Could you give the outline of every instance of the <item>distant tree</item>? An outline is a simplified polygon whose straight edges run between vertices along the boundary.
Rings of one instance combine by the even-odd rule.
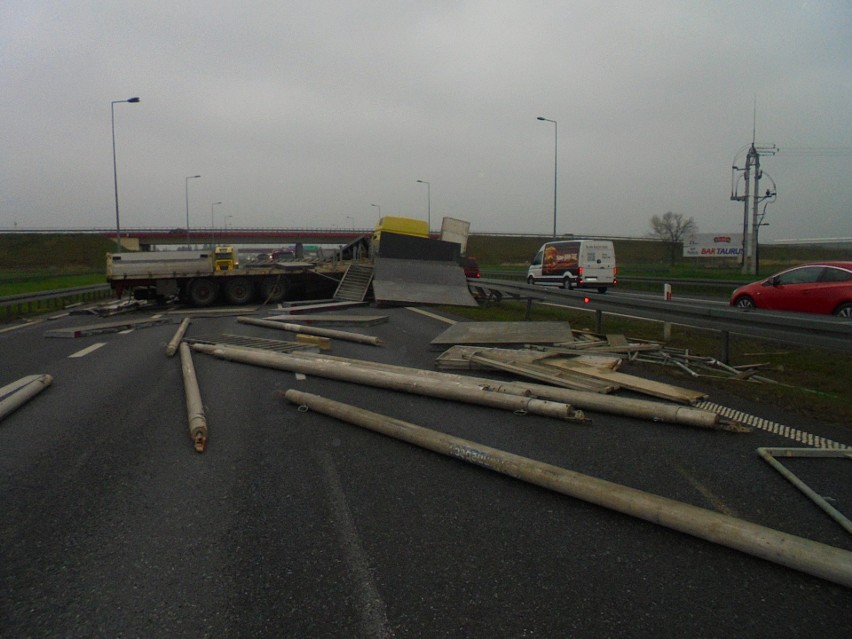
[[[671,244],[671,264],[675,263],[678,245],[688,235],[697,232],[698,228],[692,217],[685,219],[683,214],[670,211],[661,216],[657,215],[653,215],[650,221],[652,231],[651,235]]]

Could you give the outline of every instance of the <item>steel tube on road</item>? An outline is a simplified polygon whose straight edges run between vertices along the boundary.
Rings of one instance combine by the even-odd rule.
[[[0,402],[0,420],[1,420],[19,408],[42,391],[52,384],[53,377],[48,374],[25,377],[13,384],[8,385],[3,389],[8,389],[12,392]]]
[[[190,323],[190,318],[184,318],[178,328],[175,334],[168,344],[167,346],[166,353],[168,357],[172,357],[176,353],[186,331]]]
[[[183,341],[180,345],[180,355],[185,393],[187,416],[190,434],[197,452],[204,452],[208,433],[207,424],[195,371],[189,346]]]
[[[541,462],[308,393],[291,389],[285,392],[285,398],[292,403],[421,447],[452,457],[576,498],[654,523],[852,588],[852,552],[646,492]]]
[[[528,397],[532,396],[572,405],[576,408],[604,413],[703,428],[720,428],[720,415],[707,410],[647,400],[613,396],[587,391],[574,390],[543,384],[521,381],[504,382],[486,378],[413,368],[329,355],[295,351],[288,354],[293,358],[342,363],[356,367],[441,379],[471,386],[489,391]]]
[[[377,337],[344,331],[329,329],[270,320],[259,319],[243,316],[239,316],[237,322],[293,332],[319,336],[372,345],[381,345],[381,340]]]
[[[383,371],[369,371],[338,362],[311,361],[292,357],[286,354],[203,344],[193,344],[193,350],[210,354],[223,359],[354,383],[486,406],[507,410],[530,413],[567,421],[585,422],[584,414],[567,404],[527,397],[508,395],[472,387],[472,385]]]

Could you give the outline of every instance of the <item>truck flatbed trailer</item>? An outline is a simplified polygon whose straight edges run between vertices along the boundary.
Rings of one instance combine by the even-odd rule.
[[[197,307],[210,306],[222,296],[227,303],[241,305],[257,300],[275,303],[282,301],[292,291],[307,296],[334,289],[343,271],[340,265],[320,265],[304,261],[277,262],[270,264],[241,266],[234,251],[228,247],[217,247],[216,251],[166,251],[154,253],[107,253],[106,279],[119,298],[128,292],[137,299],[164,299],[175,296]]]

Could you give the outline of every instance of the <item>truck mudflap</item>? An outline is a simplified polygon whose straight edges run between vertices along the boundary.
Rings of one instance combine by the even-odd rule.
[[[378,304],[436,304],[474,307],[478,305],[471,294],[462,268],[455,262],[377,257],[374,266],[373,285],[374,298]]]

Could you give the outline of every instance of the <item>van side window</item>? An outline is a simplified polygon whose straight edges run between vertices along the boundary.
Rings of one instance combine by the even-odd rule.
[[[532,261],[532,265],[537,266],[537,265],[541,265],[542,261],[543,253],[542,251],[539,251],[535,256]]]

